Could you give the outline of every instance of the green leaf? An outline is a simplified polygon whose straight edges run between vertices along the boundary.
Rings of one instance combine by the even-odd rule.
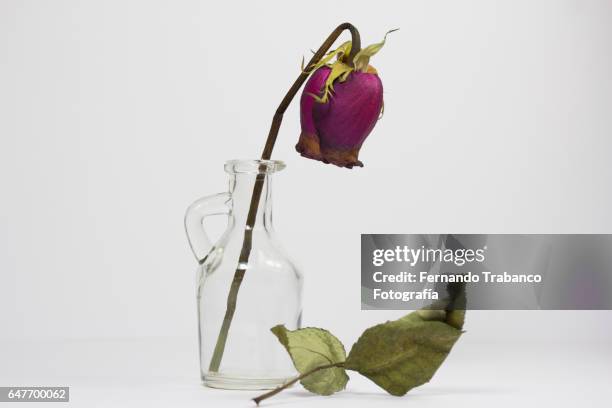
[[[462,329],[465,321],[466,296],[465,289],[465,284],[459,284],[457,285],[449,284],[446,291],[449,291],[449,296],[433,303],[425,308],[415,311],[419,316],[425,320],[436,320],[444,322],[460,331]]]
[[[290,355],[295,367],[300,374],[304,374],[318,367],[338,363],[343,363],[346,358],[346,353],[343,345],[336,337],[326,330],[318,328],[305,328],[292,331],[288,330],[281,324],[271,329]],[[333,367],[317,371],[302,379],[301,383],[307,390],[320,395],[330,395],[345,388],[349,378],[342,367]]]
[[[464,313],[460,311],[445,312],[444,310],[421,310],[412,313],[398,320],[387,322],[367,329],[353,346],[345,363],[345,368],[356,371],[370,379],[392,395],[401,396],[413,388],[428,382],[443,362],[460,335]],[[461,319],[461,326],[457,327],[446,322],[449,318],[454,325]]]

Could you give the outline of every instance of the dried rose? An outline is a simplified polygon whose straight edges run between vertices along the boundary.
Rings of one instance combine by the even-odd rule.
[[[383,47],[386,39],[386,35],[382,42],[368,46],[357,53],[353,60],[353,66],[349,65],[347,60],[351,47],[350,41],[343,44],[337,49],[331,52],[312,68],[313,73],[306,84],[301,97],[301,121],[302,131],[296,149],[302,156],[343,167],[364,166],[358,159],[359,151],[363,143],[374,127],[383,109],[383,86],[377,72],[369,63],[369,59]],[[334,63],[329,63],[334,57],[338,57]]]

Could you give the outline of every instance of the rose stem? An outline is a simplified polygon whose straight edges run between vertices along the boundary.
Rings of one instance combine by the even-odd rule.
[[[243,243],[237,266],[228,295],[226,311],[209,367],[209,371],[214,372],[218,371],[224,351],[230,326],[236,307],[238,292],[245,273],[252,246],[252,229],[254,225],[266,175],[260,172],[256,177],[245,228]],[[309,75],[308,71],[322,58],[344,30],[350,30],[352,45],[348,60],[351,65],[354,57],[361,48],[359,32],[351,23],[343,23],[334,30],[315,53],[306,66],[305,70],[298,77],[280,103],[274,115],[261,159],[266,160],[270,159],[282,120],[285,111]]]
[[[340,363],[335,363],[319,366],[298,376],[294,378],[288,382],[272,390],[253,399],[253,400],[258,406],[261,401],[266,399],[275,395],[285,389],[291,386],[295,383],[312,374],[320,370],[329,368],[338,367],[343,367],[345,362],[338,362]]]

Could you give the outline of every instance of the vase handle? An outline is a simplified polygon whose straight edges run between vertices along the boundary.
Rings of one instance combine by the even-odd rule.
[[[193,253],[199,263],[202,263],[212,249],[213,245],[204,228],[203,222],[207,217],[215,215],[229,215],[231,208],[231,195],[227,192],[218,194],[197,199],[186,211],[184,222],[188,240]]]

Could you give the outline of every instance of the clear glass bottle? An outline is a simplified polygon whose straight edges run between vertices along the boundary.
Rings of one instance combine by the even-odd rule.
[[[231,160],[224,165],[230,179],[228,192],[199,199],[188,208],[185,218],[186,231],[193,252],[200,264],[197,271],[197,297],[201,377],[205,385],[217,388],[238,389],[266,389],[276,387],[295,375],[295,370],[287,353],[269,329],[276,325],[283,324],[289,329],[299,328],[301,323],[301,307],[302,275],[284,253],[275,234],[272,223],[272,175],[285,167],[284,162],[267,160]],[[213,246],[203,227],[204,219],[214,215],[227,216],[227,229]],[[263,185],[252,230],[248,233],[247,219],[257,177]],[[234,315],[228,318],[228,297],[232,287],[237,291]],[[239,262],[246,234],[250,237],[251,247],[247,262]],[[218,340],[226,324],[226,342]],[[236,277],[238,268],[243,272],[242,279]],[[219,343],[224,344],[223,352],[219,354]]]

